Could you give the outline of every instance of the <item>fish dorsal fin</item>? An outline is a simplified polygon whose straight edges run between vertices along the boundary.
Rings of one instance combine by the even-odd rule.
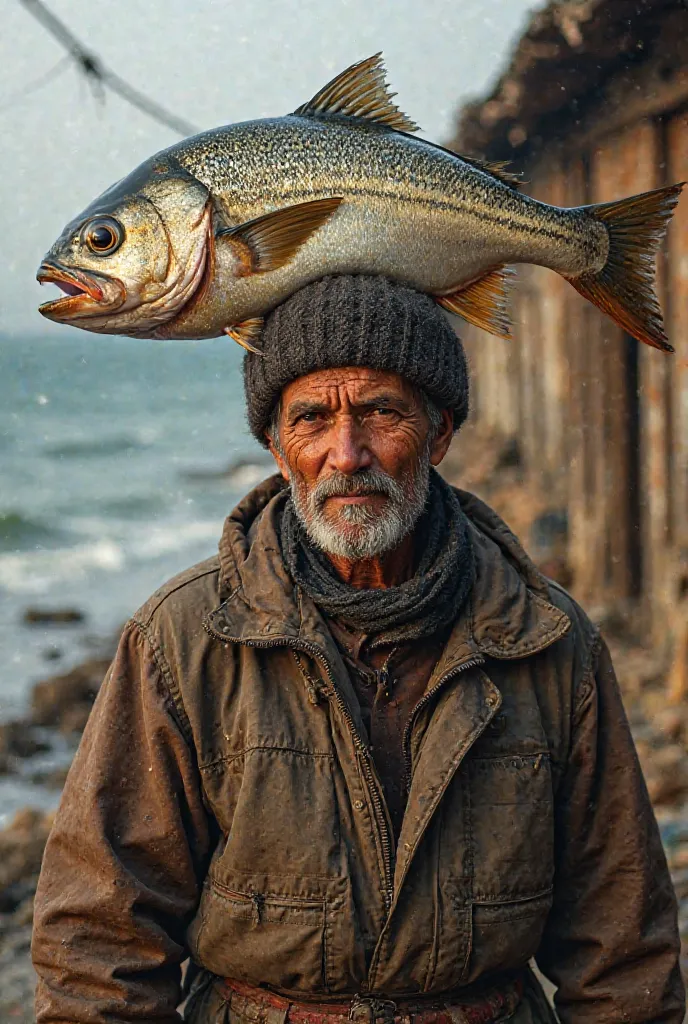
[[[216,241],[228,241],[233,247],[242,267],[242,276],[253,273],[261,273],[279,269],[291,260],[297,250],[307,241],[310,236],[332,216],[342,202],[342,197],[331,197],[290,206],[261,216],[253,220],[219,232]]]
[[[460,154],[460,159],[464,162],[495,177],[504,184],[512,188],[517,189],[523,184],[521,177],[508,170],[510,164],[505,161],[489,161],[484,159],[470,158]]]
[[[513,272],[508,268],[501,266],[495,268],[479,279],[447,295],[434,297],[441,306],[451,312],[462,317],[470,323],[490,333],[506,339],[511,339],[511,322],[508,310],[507,293],[508,282]]]
[[[338,75],[323,88],[310,100],[293,111],[295,115],[316,117],[323,114],[337,114],[372,121],[400,131],[415,132],[420,128],[392,102],[395,93],[390,92],[386,79],[386,71],[381,53],[354,64]]]

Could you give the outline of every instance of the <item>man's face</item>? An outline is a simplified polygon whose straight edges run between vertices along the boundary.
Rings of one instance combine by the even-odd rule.
[[[432,428],[419,391],[396,373],[351,367],[313,372],[290,383],[282,390],[278,445],[271,440],[271,450],[285,479],[290,482],[297,514],[315,545],[332,555],[352,559],[378,556],[396,547],[413,528],[426,502],[430,466],[440,464],[452,436],[452,414],[444,411],[438,434]]]

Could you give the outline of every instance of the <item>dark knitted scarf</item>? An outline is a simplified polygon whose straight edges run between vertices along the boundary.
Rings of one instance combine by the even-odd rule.
[[[342,582],[336,575],[326,556],[312,545],[298,519],[291,499],[286,500],[281,522],[281,547],[284,564],[292,579],[324,613],[351,628],[376,637],[376,644],[393,642],[431,635],[454,622],[467,599],[475,579],[474,555],[467,519],[452,488],[433,470],[431,474],[427,507],[416,526],[416,534],[424,543],[414,576],[400,585],[384,589],[359,589]]]

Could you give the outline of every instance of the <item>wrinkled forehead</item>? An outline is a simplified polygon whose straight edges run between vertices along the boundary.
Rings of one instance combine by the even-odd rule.
[[[363,405],[378,401],[399,401],[410,407],[421,401],[418,389],[409,381],[396,372],[349,366],[314,371],[299,377],[284,386],[281,396],[281,406],[287,412],[293,405],[311,401],[329,407],[338,407],[343,404]]]

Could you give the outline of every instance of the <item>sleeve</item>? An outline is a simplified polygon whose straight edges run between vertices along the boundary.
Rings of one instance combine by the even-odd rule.
[[[684,1018],[685,996],[679,966],[679,943],[676,901],[659,833],[633,743],[608,649],[599,636],[593,650],[592,664],[578,691],[568,764],[557,793],[555,897],[537,959],[538,965],[558,988],[554,1003],[562,1024],[650,1024],[681,1024]]]
[[[139,624],[131,623],[125,629],[117,653],[99,693],[70,772],[46,849],[36,895],[32,955],[38,978],[36,1001],[37,1024],[116,1024],[138,1021],[178,1024],[181,963],[186,957],[184,932],[197,907],[210,845],[210,821],[204,806],[194,754],[184,735],[164,680],[159,651],[148,641]]]

